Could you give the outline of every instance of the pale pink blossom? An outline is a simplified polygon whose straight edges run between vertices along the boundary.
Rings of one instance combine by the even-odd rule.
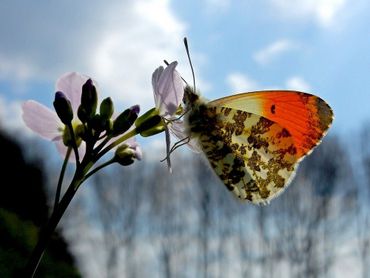
[[[58,150],[64,158],[67,148],[63,142],[63,133],[66,127],[58,117],[55,111],[52,110],[42,104],[32,100],[27,100],[22,106],[23,113],[22,117],[27,127],[45,139],[55,142]],[[74,72],[70,72],[61,76],[56,82],[55,91],[63,92],[67,99],[70,101],[73,112],[73,116],[72,125],[74,128],[81,124],[82,124],[77,115],[77,110],[81,101],[82,87],[90,77]],[[131,138],[129,142],[126,142],[137,154],[138,159],[141,159],[142,154],[140,149],[134,138]],[[84,155],[86,147],[83,141],[78,148],[80,158]],[[72,154],[69,160],[74,161],[75,159]],[[98,89],[96,82],[93,81],[94,86]]]
[[[27,126],[36,133],[45,139],[54,141],[58,150],[64,158],[67,148],[63,142],[63,133],[66,127],[57,116],[56,112],[37,102],[32,100],[27,100],[22,106],[23,112],[22,117],[26,125]],[[61,76],[57,81],[55,87],[55,91],[63,92],[66,97],[71,103],[74,116],[72,122],[72,126],[76,126],[81,123],[77,117],[77,110],[80,103],[83,84],[90,78],[86,76],[75,72],[70,72]],[[83,141],[78,149],[81,157],[85,151],[85,145]],[[70,158],[71,162],[75,160],[73,154]]]
[[[168,65],[165,69],[161,66],[155,70],[152,76],[152,84],[154,93],[155,105],[158,110],[160,115],[167,120],[169,131],[177,138],[185,141],[188,136],[186,127],[183,120],[177,118],[180,116],[175,114],[182,103],[184,92],[184,83],[180,75],[176,70],[177,62],[175,61]],[[198,146],[194,140],[189,139],[188,145],[194,152],[199,152],[200,150]],[[170,141],[167,141],[167,145],[169,145]]]
[[[176,61],[168,65],[165,69],[161,66],[157,68],[154,72],[152,76],[152,84],[154,93],[155,105],[159,111],[161,116],[173,116],[176,112],[178,108],[182,101],[184,90],[183,82],[179,73],[175,69],[177,65]]]

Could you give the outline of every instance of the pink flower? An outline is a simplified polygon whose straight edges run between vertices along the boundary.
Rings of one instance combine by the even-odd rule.
[[[161,66],[157,68],[154,72],[152,76],[152,84],[154,93],[155,105],[159,111],[161,116],[165,117],[168,116],[173,116],[176,112],[182,101],[184,90],[183,82],[180,75],[175,69],[178,63],[175,61],[168,65],[165,69]]]
[[[47,107],[33,100],[28,100],[22,105],[23,113],[22,117],[26,125],[33,131],[45,139],[55,142],[57,148],[63,157],[65,156],[67,149],[63,142],[63,137],[66,127],[59,118],[56,113]],[[77,110],[81,102],[82,87],[90,77],[75,72],[71,72],[63,75],[57,80],[55,88],[56,92],[62,92],[70,102],[72,107],[73,115],[72,125],[75,130],[77,126],[82,124],[77,115]],[[142,155],[139,147],[134,138],[130,138],[127,143],[135,152],[137,159],[141,159]],[[84,155],[86,147],[84,142],[82,141],[78,148],[78,151],[81,158]],[[70,161],[74,161],[75,157],[71,154]],[[95,81],[92,81],[94,86],[98,89]]]
[[[27,100],[22,106],[23,113],[22,117],[26,125],[33,131],[45,139],[54,141],[59,151],[63,157],[65,156],[67,149],[63,142],[63,134],[66,127],[65,126],[54,111],[43,105],[33,100]],[[57,81],[54,90],[62,92],[71,103],[74,116],[73,115],[72,125],[74,128],[81,123],[77,116],[77,110],[80,103],[82,90],[82,85],[90,78],[86,76],[75,72],[70,72],[61,76]],[[85,148],[85,144],[82,142],[78,149],[81,156],[84,154]],[[70,160],[74,161],[74,156],[70,156]]]
[[[182,103],[184,92],[184,88],[183,81],[179,73],[175,69],[178,63],[175,61],[168,65],[165,69],[161,66],[155,70],[152,76],[152,83],[156,108],[158,109],[161,116],[167,120],[169,131],[180,140],[186,140],[188,137],[187,129],[183,120],[177,119],[179,115],[174,115]],[[189,140],[188,145],[194,152],[200,152],[200,149],[194,140]],[[167,140],[167,146],[171,143]]]

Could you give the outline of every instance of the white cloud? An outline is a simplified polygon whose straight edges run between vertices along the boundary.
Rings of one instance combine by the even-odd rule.
[[[254,60],[258,63],[264,65],[270,63],[279,56],[288,51],[293,49],[297,47],[296,43],[293,42],[289,40],[283,39],[276,41],[264,48],[260,50],[253,55]]]
[[[288,89],[292,90],[296,90],[306,92],[310,92],[311,90],[311,86],[301,77],[297,76],[293,76],[287,80],[285,84]]]
[[[331,26],[334,22],[340,12],[345,10],[344,7],[350,1],[346,0],[270,0],[274,8],[276,8],[279,10],[274,14],[282,15],[290,19],[301,20],[305,20],[307,19],[316,21],[320,26],[327,27]]]
[[[168,1],[139,1],[133,5],[131,10],[125,12],[126,7],[122,7],[122,12],[132,17],[130,21],[123,20],[117,17],[117,21],[124,21],[119,24],[114,24],[104,36],[96,48],[93,56],[92,67],[95,71],[95,75],[99,77],[100,83],[106,87],[115,98],[124,98],[131,104],[136,103],[145,104],[152,103],[151,75],[156,67],[162,64],[163,59],[174,60],[184,55],[182,44],[182,40],[184,27],[171,13],[168,6]],[[116,13],[118,17],[120,13]]]
[[[248,76],[248,75],[237,72],[232,72],[234,73],[230,73],[226,78],[226,82],[230,87],[233,92],[242,92],[253,91],[258,89],[258,84],[252,79]]]
[[[112,96],[114,100],[125,101],[125,105],[138,103],[145,109],[153,105],[151,82],[151,75],[156,67],[163,64],[163,58],[169,61],[178,60],[187,65],[184,48],[182,42],[186,27],[172,12],[168,0],[159,1],[151,0],[115,0],[108,3],[94,0],[86,4],[79,2],[58,2],[52,3],[46,2],[24,3],[0,4],[0,14],[2,21],[8,23],[0,25],[0,37],[5,38],[0,46],[0,79],[12,79],[17,82],[32,80],[53,82],[58,76],[67,71],[78,71],[91,76],[98,81],[104,96]]]

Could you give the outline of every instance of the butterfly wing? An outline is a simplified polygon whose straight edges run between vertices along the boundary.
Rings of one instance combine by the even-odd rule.
[[[239,198],[248,200],[254,203],[266,203],[285,189],[294,175],[296,166],[299,159],[292,136],[286,129],[279,124],[259,115],[235,109],[215,106],[210,103],[196,108],[190,116],[188,121],[190,126],[191,136],[197,140],[214,170],[227,187],[231,191]]]
[[[327,103],[319,97],[309,94],[296,91],[258,91],[254,92],[238,94],[218,99],[209,103],[209,105],[226,107],[248,112],[262,116],[278,124],[286,129],[293,138],[294,144],[297,150],[297,157],[303,157],[310,153],[315,146],[319,144],[323,136],[325,135],[333,120],[333,111]]]

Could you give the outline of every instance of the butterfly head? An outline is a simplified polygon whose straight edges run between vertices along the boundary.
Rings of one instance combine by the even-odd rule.
[[[196,103],[198,102],[200,98],[198,94],[194,91],[192,87],[188,86],[186,86],[184,90],[183,103],[184,103],[186,107],[191,107]]]

